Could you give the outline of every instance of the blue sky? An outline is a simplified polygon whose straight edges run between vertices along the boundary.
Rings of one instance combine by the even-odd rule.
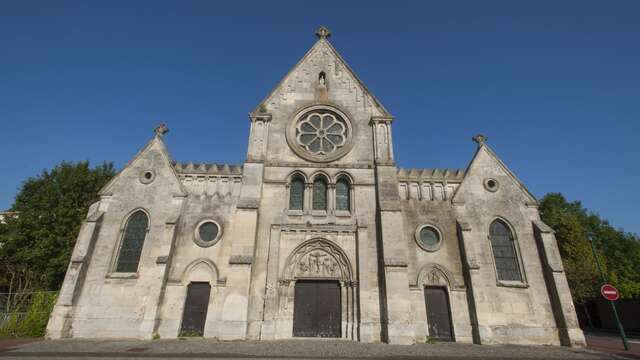
[[[219,2],[209,1],[25,1],[2,2],[0,21],[0,208],[9,208],[22,181],[64,160],[114,161],[119,169],[151,138],[153,128],[163,120],[172,131],[165,137],[173,158],[179,161],[241,163],[246,153],[248,114],[315,42],[314,29],[325,24],[333,33],[331,42],[395,118],[394,131],[396,161],[403,167],[466,168],[476,148],[470,136],[481,132],[489,136],[489,144],[536,196],[557,191],[608,218],[614,226],[639,233],[640,159],[637,147],[640,125],[640,1],[414,1]]]

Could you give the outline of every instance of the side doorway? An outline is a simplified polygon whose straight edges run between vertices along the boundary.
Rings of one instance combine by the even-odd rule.
[[[193,282],[188,285],[187,293],[180,332],[181,335],[196,336],[203,336],[207,313],[210,295],[211,285],[207,282]]]
[[[434,338],[444,341],[454,341],[454,337],[451,319],[451,313],[449,299],[447,290],[445,287],[427,286],[425,289],[425,298],[429,335]]]

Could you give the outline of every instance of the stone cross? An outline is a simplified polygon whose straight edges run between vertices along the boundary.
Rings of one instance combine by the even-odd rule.
[[[477,143],[480,146],[484,144],[488,139],[488,137],[484,135],[480,134],[479,134],[472,137],[473,141]]]
[[[315,33],[318,38],[321,39],[326,39],[330,37],[331,36],[331,32],[326,28],[327,27],[321,26]]]
[[[169,131],[169,129],[166,125],[165,123],[160,123],[154,130],[155,134],[158,136],[162,136]]]

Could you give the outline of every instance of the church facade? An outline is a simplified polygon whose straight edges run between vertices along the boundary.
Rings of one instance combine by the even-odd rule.
[[[225,340],[330,337],[359,341],[409,344],[433,338],[469,343],[556,344],[579,346],[584,345],[553,231],[540,220],[535,198],[487,145],[485,136],[473,137],[479,146],[466,170],[404,169],[395,166],[392,131],[393,117],[374,97],[328,41],[328,29],[318,29],[318,41],[250,115],[250,132],[246,161],[241,166],[173,162],[162,140],[167,128],[161,124],[150,142],[102,189],[81,228],[60,294],[46,330],[49,338],[175,338],[181,336],[203,336]]]

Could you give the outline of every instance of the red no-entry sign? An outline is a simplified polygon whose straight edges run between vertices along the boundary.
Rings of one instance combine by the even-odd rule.
[[[615,287],[610,284],[603,284],[601,288],[601,293],[604,298],[611,301],[615,301],[619,299],[619,291]]]

